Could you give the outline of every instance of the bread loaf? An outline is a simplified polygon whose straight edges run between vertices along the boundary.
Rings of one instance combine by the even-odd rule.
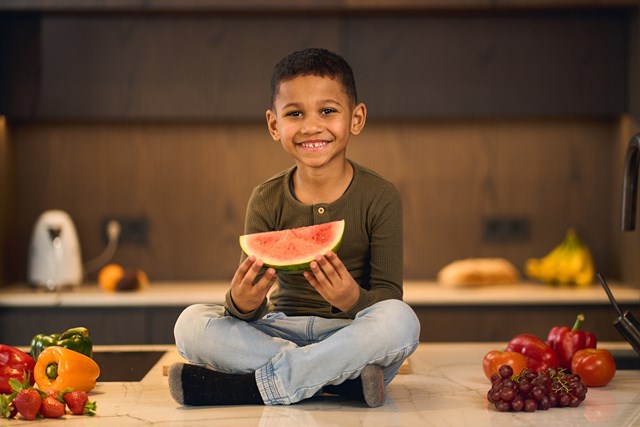
[[[503,258],[468,258],[454,261],[442,268],[437,275],[437,282],[445,286],[470,286],[504,284],[517,283],[520,279],[520,274],[517,268],[507,260]]]

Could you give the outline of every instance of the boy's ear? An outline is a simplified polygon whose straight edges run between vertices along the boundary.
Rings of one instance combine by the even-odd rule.
[[[357,135],[363,130],[366,120],[367,111],[364,103],[359,103],[354,109],[352,114],[351,127],[351,132],[353,135]]]
[[[278,142],[280,140],[279,135],[279,131],[278,131],[276,115],[271,109],[267,109],[269,110],[266,110],[266,117],[267,125],[269,132],[271,135],[274,141]]]

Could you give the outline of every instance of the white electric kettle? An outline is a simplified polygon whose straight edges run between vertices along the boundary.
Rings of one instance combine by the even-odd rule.
[[[69,215],[61,210],[50,210],[41,214],[37,220],[32,233],[29,251],[27,280],[32,286],[45,287],[50,290],[57,290],[64,287],[77,286],[82,283],[83,273],[80,247],[75,227]]]

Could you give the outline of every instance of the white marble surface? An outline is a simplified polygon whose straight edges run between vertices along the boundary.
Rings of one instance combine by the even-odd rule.
[[[39,420],[37,425],[104,426],[207,426],[216,425],[228,427],[253,426],[267,427],[362,426],[372,427],[413,426],[550,426],[640,426],[640,371],[618,371],[611,383],[605,387],[589,389],[586,400],[577,408],[558,408],[530,413],[499,413],[486,401],[485,394],[490,385],[483,373],[481,365],[482,357],[490,350],[503,348],[505,343],[474,343],[470,344],[422,344],[410,360],[408,372],[400,375],[390,384],[386,403],[381,407],[372,409],[355,402],[344,401],[338,398],[316,398],[290,406],[275,406],[181,407],[172,400],[168,391],[167,378],[163,374],[163,367],[181,358],[172,346],[146,346],[150,350],[165,349],[169,350],[141,382],[99,383],[89,396],[98,403],[98,415],[94,417],[68,415],[58,420]],[[600,347],[613,349],[631,347],[618,343],[601,343]],[[7,426],[23,424],[16,420],[6,422]],[[124,347],[136,350],[140,347]]]
[[[60,306],[64,307],[83,306],[185,306],[196,303],[207,302],[222,303],[229,285],[227,282],[152,282],[146,289],[134,292],[104,293],[95,283],[84,284],[74,289],[57,292],[49,292],[39,289],[35,290],[24,284],[17,284],[0,289],[0,306]],[[555,287],[542,284],[526,282],[508,285],[497,285],[461,288],[448,288],[431,281],[406,281],[404,285],[405,301],[410,304],[427,305],[469,305],[488,304],[501,305],[524,304],[570,304],[593,305],[609,304],[606,294],[600,285],[595,284],[585,288],[565,287]],[[614,295],[619,303],[637,305],[640,301],[640,288],[627,286],[616,283],[610,283]]]

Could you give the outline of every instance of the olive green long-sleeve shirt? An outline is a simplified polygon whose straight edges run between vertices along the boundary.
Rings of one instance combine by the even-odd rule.
[[[280,173],[254,188],[248,203],[245,224],[245,234],[294,228],[345,219],[345,229],[341,245],[337,254],[360,287],[360,296],[356,304],[345,313],[328,304],[301,274],[278,274],[278,280],[269,296],[257,310],[249,313],[240,313],[234,305],[229,291],[226,297],[225,308],[230,315],[249,321],[258,319],[268,312],[282,312],[290,316],[309,315],[330,318],[354,318],[359,311],[380,301],[388,299],[402,299],[403,251],[403,222],[401,197],[394,185],[372,171],[351,161],[354,169],[354,176],[348,188],[339,199],[332,203],[310,205],[301,203],[292,195],[291,179],[295,166]]]

